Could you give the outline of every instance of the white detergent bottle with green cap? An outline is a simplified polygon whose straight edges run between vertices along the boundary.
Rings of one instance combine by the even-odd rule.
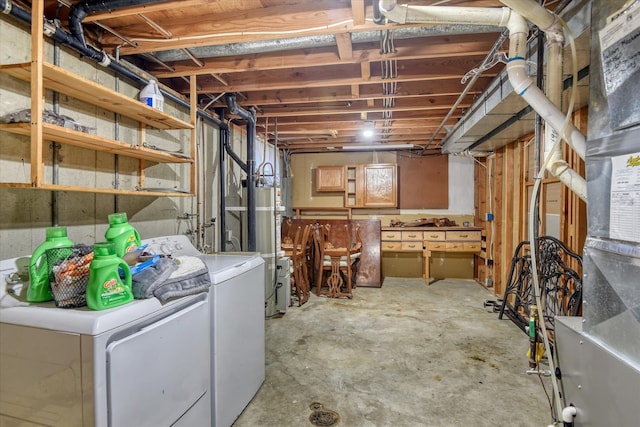
[[[53,300],[53,296],[50,285],[49,278],[49,272],[46,254],[47,249],[71,247],[75,244],[67,238],[67,231],[66,227],[48,227],[46,230],[46,236],[45,241],[36,248],[31,257],[29,266],[30,282],[27,292],[26,299],[30,302],[43,302]]]
[[[105,239],[109,242],[113,242],[115,246],[115,256],[122,257],[127,253],[134,251],[141,246],[141,239],[136,229],[128,223],[127,213],[121,212],[108,215],[109,227],[105,234]]]
[[[122,305],[127,303],[133,300],[133,294],[131,288],[131,275],[128,264],[121,258],[115,255],[115,245],[111,242],[99,242],[94,244],[94,256],[89,269],[89,277],[86,292],[86,298],[87,306],[93,310],[101,310]],[[119,268],[123,271],[125,275],[124,279],[119,276]]]

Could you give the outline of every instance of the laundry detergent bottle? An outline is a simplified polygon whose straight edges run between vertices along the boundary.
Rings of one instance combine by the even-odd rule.
[[[30,282],[27,292],[26,299],[30,302],[43,302],[53,300],[53,295],[50,287],[48,266],[46,252],[49,249],[71,247],[75,244],[67,238],[67,231],[66,227],[48,227],[46,230],[46,237],[44,242],[39,245],[33,253],[31,257],[29,266]]]
[[[115,256],[122,257],[127,253],[133,251],[141,246],[141,239],[136,229],[128,223],[127,214],[123,212],[108,215],[109,227],[105,234],[105,240],[115,244]]]
[[[86,298],[87,306],[93,310],[102,310],[122,305],[127,303],[133,300],[133,294],[131,288],[131,275],[128,264],[121,258],[116,255],[114,242],[99,242],[94,244],[94,256],[89,269],[89,276],[86,293]],[[120,277],[119,270],[119,266],[124,272],[124,279]]]

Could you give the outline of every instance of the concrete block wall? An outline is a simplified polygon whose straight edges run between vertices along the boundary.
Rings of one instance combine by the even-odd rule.
[[[199,213],[205,221],[218,216],[218,185],[217,181],[218,155],[218,130],[211,123],[198,124],[199,188],[202,197],[165,197],[131,196],[73,192],[56,192],[58,202],[54,204],[54,192],[50,191],[0,187],[0,260],[30,254],[44,239],[46,227],[54,225],[66,226],[71,241],[90,244],[104,240],[108,214],[118,211],[127,213],[131,224],[137,228],[143,238],[187,232],[197,226],[198,220],[188,221],[177,219],[181,215]],[[120,156],[116,164],[115,155],[61,145],[59,151],[59,183],[65,185],[112,188],[117,177],[120,188],[134,189],[138,184],[138,160]],[[95,134],[114,139],[136,145],[140,138],[139,122],[120,116],[116,130],[116,117],[113,113],[60,94],[59,113],[70,117],[84,125],[95,129]],[[0,182],[30,182],[30,138],[0,131]],[[140,88],[123,79],[119,79],[110,71],[93,62],[80,58],[76,52],[62,48],[58,65],[75,74],[82,76],[133,98],[138,97]],[[0,39],[4,45],[0,52],[0,64],[12,64],[31,61],[31,42],[29,28],[7,16],[0,15]],[[189,166],[180,164],[158,164],[147,162],[145,173],[145,187],[189,189]],[[0,116],[16,111],[30,108],[30,84],[0,73]],[[190,130],[158,130],[147,126],[145,133],[145,142],[169,150],[183,149],[188,154],[190,149]],[[165,101],[164,111],[188,122],[190,111]],[[44,152],[46,181],[50,183],[53,172],[51,144],[47,141]],[[54,63],[54,45],[48,41],[45,45],[45,62]],[[51,91],[45,91],[45,108],[53,110],[53,95]],[[202,243],[211,243],[211,238]]]

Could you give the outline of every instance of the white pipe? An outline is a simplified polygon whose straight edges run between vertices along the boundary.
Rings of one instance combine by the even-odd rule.
[[[575,418],[577,414],[577,410],[576,407],[572,406],[567,406],[569,407],[565,407],[562,411],[562,416],[563,422],[568,423],[573,423]]]
[[[520,15],[525,17],[544,32],[548,42],[558,42],[562,44],[564,41],[564,36],[561,25],[556,16],[541,5],[530,0],[501,0],[501,2]]]
[[[509,58],[507,69],[510,82],[515,90],[558,134],[563,137],[579,156],[584,160],[586,149],[586,139],[577,128],[566,120],[564,114],[542,92],[528,75],[526,69],[526,51],[529,28],[524,18],[507,7],[499,8],[428,6],[397,5],[396,0],[379,0],[379,9],[386,18],[399,23],[416,22],[414,23],[496,25],[508,28],[510,33]],[[513,5],[527,13],[531,12],[535,20],[539,22],[543,30],[550,28],[558,33],[555,22],[556,18],[542,7],[531,8],[532,5],[540,6],[529,0],[509,0]],[[582,199],[586,201],[586,182],[579,174],[572,172],[567,163],[560,165],[560,159],[554,159],[557,166],[550,171],[562,172],[565,177],[558,177]]]
[[[379,6],[380,10],[386,18],[394,22],[402,24],[409,23],[452,24],[493,25],[502,27],[506,26],[510,12],[509,7],[497,8],[462,7],[446,6],[418,6],[400,5],[396,4],[396,0],[379,0]]]

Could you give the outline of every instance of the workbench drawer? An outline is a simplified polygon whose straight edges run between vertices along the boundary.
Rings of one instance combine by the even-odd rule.
[[[384,241],[399,241],[403,238],[401,232],[397,231],[382,231],[381,234],[381,240]]]
[[[463,245],[465,251],[472,252],[480,252],[481,250],[481,242],[464,242]]]
[[[442,241],[426,241],[425,244],[428,244],[428,248],[431,250],[438,251],[445,251],[446,249],[446,242]]]
[[[401,243],[401,247],[403,251],[422,251],[423,247],[422,241],[404,241],[402,242]]]
[[[403,242],[406,241],[422,241],[423,239],[423,232],[419,231],[404,231],[402,232],[401,233],[401,238]]]
[[[382,241],[381,244],[381,250],[383,251],[387,250],[388,251],[398,251],[402,250],[402,243],[399,241]]]
[[[447,231],[447,240],[452,241],[481,241],[481,231]]]
[[[446,232],[442,231],[427,231],[423,232],[423,239],[429,241],[445,241],[446,239]]]
[[[446,251],[454,252],[459,251],[463,252],[464,250],[465,252],[464,242],[458,242],[446,242]]]

